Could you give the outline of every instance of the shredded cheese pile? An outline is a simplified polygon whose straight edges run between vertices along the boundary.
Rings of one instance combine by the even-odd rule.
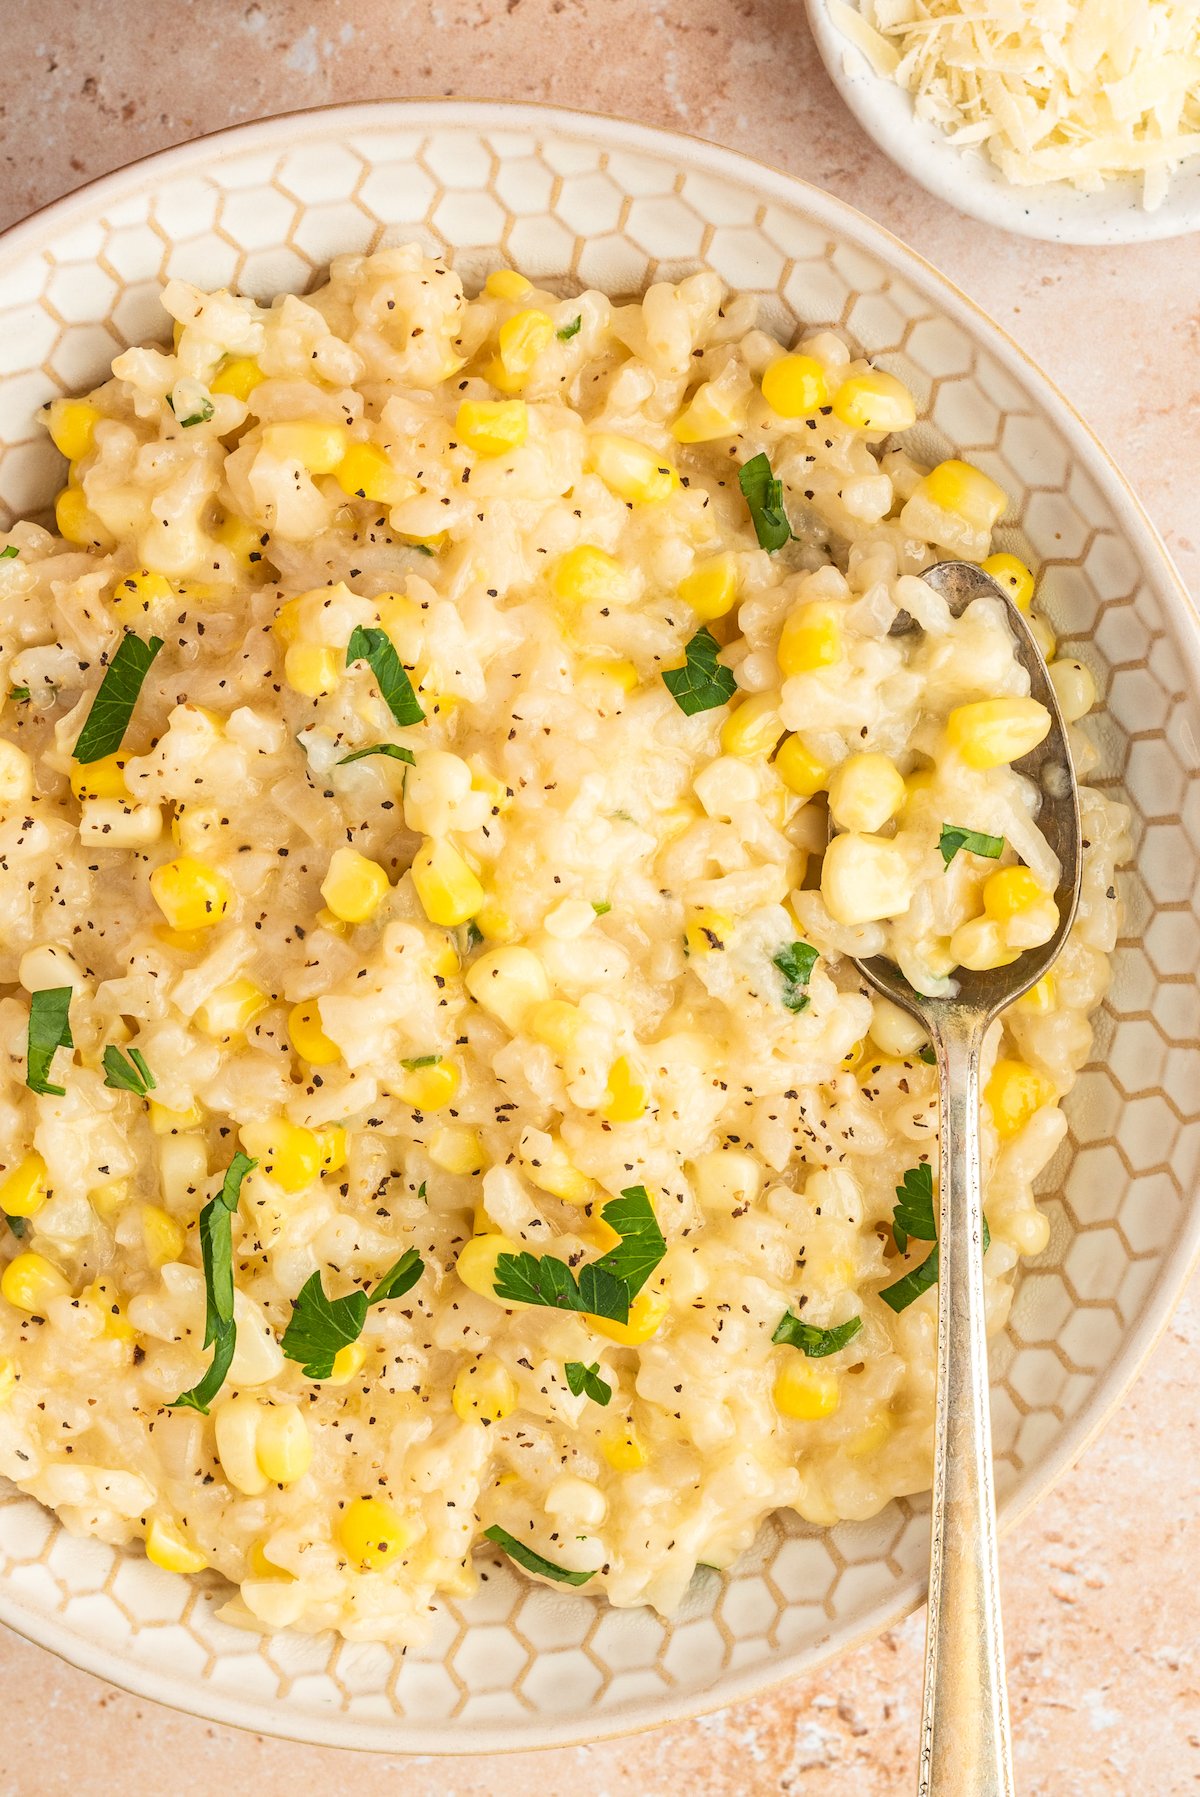
[[[830,0],[831,16],[881,75],[889,76],[913,95],[917,116],[938,124],[957,145],[983,147],[1009,181],[1020,186],[1065,180],[1081,191],[1097,192],[1107,180],[1141,176],[1146,210],[1161,206],[1172,174],[1184,159],[1200,152],[1200,5],[1197,0],[854,0]]]

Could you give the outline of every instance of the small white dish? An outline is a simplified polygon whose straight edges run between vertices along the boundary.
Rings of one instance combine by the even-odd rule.
[[[828,76],[863,129],[902,170],[936,196],[970,216],[1013,233],[1059,243],[1109,245],[1151,241],[1200,231],[1200,156],[1191,158],[1173,177],[1167,197],[1154,212],[1142,206],[1142,182],[1137,178],[1106,184],[1102,191],[1082,194],[1064,181],[1025,187],[1010,184],[982,149],[956,147],[939,127],[916,116],[909,92],[873,69],[862,51],[839,29],[826,0],[804,0],[810,27]]]

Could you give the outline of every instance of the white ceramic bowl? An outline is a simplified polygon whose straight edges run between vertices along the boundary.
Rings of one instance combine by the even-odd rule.
[[[1200,1212],[1190,1206],[1200,1155],[1200,926],[1194,906],[1200,862],[1200,658],[1196,620],[1161,545],[1111,463],[1055,391],[993,324],[906,248],[830,197],[724,150],[631,124],[523,106],[413,102],[332,109],[240,127],[109,176],[17,226],[0,244],[0,508],[44,508],[60,470],[32,416],[44,397],[96,381],[120,344],[166,333],[155,295],[165,274],[267,294],[312,282],[331,253],[415,237],[451,258],[470,282],[507,261],[568,292],[588,283],[626,293],[707,262],[734,287],[761,291],[765,316],[786,335],[796,322],[836,324],[911,384],[929,418],[915,433],[925,449],[966,453],[1006,486],[1017,518],[1001,540],[1041,566],[1048,611],[1066,644],[1092,666],[1107,704],[1097,726],[1104,783],[1124,788],[1136,811],[1137,867],[1123,878],[1128,919],[1113,990],[1099,1018],[1096,1057],[1067,1104],[1071,1138],[1047,1179],[1051,1247],[1022,1277],[1008,1333],[993,1346],[995,1444],[1003,1520],[1010,1522],[1068,1466],[1117,1400],[1164,1323],[1200,1243]],[[286,1635],[259,1639],[216,1620],[220,1589],[160,1572],[140,1554],[72,1538],[34,1501],[0,1490],[0,1618],[28,1637],[134,1691],[209,1717],[299,1739],[392,1751],[461,1752],[573,1742],[661,1722],[748,1695],[894,1622],[920,1599],[928,1533],[922,1504],[895,1504],[873,1521],[822,1533],[780,1517],[730,1576],[698,1575],[684,1613],[671,1622],[537,1586],[499,1566],[470,1604],[443,1608],[428,1649],[401,1658],[386,1648]]]
[[[1173,179],[1166,201],[1151,213],[1142,207],[1140,179],[1111,182],[1098,193],[1080,193],[1063,181],[1022,188],[1009,183],[981,149],[955,147],[938,126],[916,117],[910,95],[892,80],[876,73],[861,50],[851,43],[829,14],[828,0],[804,0],[811,29],[827,73],[862,127],[898,166],[936,196],[985,223],[1022,235],[1063,243],[1112,245],[1141,242],[1200,231],[1200,157],[1192,157]]]

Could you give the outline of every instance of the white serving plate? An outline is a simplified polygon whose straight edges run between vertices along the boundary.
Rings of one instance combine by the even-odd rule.
[[[415,238],[451,258],[469,282],[508,262],[568,293],[590,284],[625,293],[707,263],[735,287],[761,291],[765,316],[787,334],[796,322],[836,325],[911,384],[928,416],[918,440],[977,461],[1013,495],[1015,521],[1000,538],[1043,569],[1046,607],[1067,648],[1090,663],[1107,704],[1098,724],[1103,784],[1122,789],[1136,811],[1137,868],[1123,876],[1127,919],[1114,988],[1099,1017],[1095,1059],[1066,1104],[1071,1136],[1045,1181],[1052,1244],[1022,1276],[1009,1330],[993,1347],[994,1423],[1002,1522],[1009,1525],[1069,1466],[1117,1402],[1163,1326],[1200,1247],[1200,1212],[1192,1201],[1200,1155],[1200,927],[1193,901],[1200,879],[1200,632],[1161,542],[1111,462],[1052,386],[995,325],[903,245],[831,197],[723,149],[641,126],[550,109],[489,103],[398,102],[327,109],[238,127],[113,173],[15,227],[0,242],[0,512],[41,511],[59,482],[62,467],[32,417],[43,398],[96,382],[120,345],[167,333],[155,296],[165,275],[266,294],[309,285],[332,253]],[[500,1565],[471,1602],[444,1606],[427,1649],[403,1657],[384,1647],[289,1635],[262,1639],[219,1622],[220,1585],[174,1578],[131,1551],[73,1538],[34,1501],[0,1488],[0,1620],[60,1655],[135,1692],[209,1718],[300,1740],[394,1752],[494,1751],[589,1740],[675,1719],[752,1694],[894,1623],[921,1599],[928,1532],[922,1504],[896,1503],[871,1522],[822,1533],[783,1516],[728,1577],[702,1572],[673,1622],[536,1585]]]
[[[1200,157],[1192,157],[1173,178],[1168,196],[1160,207],[1148,213],[1142,205],[1142,182],[1137,178],[1108,183],[1099,193],[1080,193],[1064,181],[1021,188],[1009,183],[981,149],[955,147],[939,127],[916,116],[910,95],[889,78],[877,74],[863,53],[841,31],[829,12],[828,0],[804,0],[811,30],[829,77],[864,130],[899,167],[937,197],[983,222],[1017,234],[1068,244],[1114,245],[1143,242],[1200,231]]]

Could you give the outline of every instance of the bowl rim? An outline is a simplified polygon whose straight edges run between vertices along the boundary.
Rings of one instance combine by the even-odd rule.
[[[871,67],[865,54],[842,31],[830,14],[827,0],[804,0],[810,29],[828,77],[863,130],[897,166],[931,193],[962,212],[1005,231],[1043,241],[1077,245],[1112,246],[1158,241],[1200,230],[1200,162],[1191,174],[1177,173],[1169,197],[1153,213],[1143,209],[1137,176],[1110,183],[1099,193],[1084,195],[1063,181],[1021,187],[1010,183],[981,152],[954,145],[936,124],[916,117],[909,93]]]
[[[118,198],[127,200],[193,167],[196,173],[271,143],[296,147],[296,124],[338,125],[346,136],[390,123],[398,131],[453,128],[522,134],[533,120],[544,135],[561,129],[577,136],[582,123],[607,149],[643,151],[704,173],[738,179],[785,206],[799,206],[834,234],[863,247],[900,271],[947,315],[987,345],[1062,430],[1113,509],[1129,547],[1179,629],[1174,644],[1200,690],[1200,613],[1153,522],[1110,454],[1074,406],[1000,324],[917,251],[843,199],[745,153],[688,133],[578,108],[523,101],[412,97],[314,105],[236,124],[130,161],[39,207],[0,233],[0,295],[10,263],[87,220]],[[354,1718],[289,1710],[284,1700],[242,1698],[191,1677],[130,1660],[118,1649],[96,1642],[71,1625],[30,1612],[0,1583],[0,1623],[67,1663],[140,1697],[199,1718],[290,1741],[367,1752],[461,1756],[585,1745],[685,1721],[771,1691],[898,1624],[925,1600],[925,1581],[918,1578],[900,1587],[850,1626],[825,1637],[814,1647],[779,1656],[777,1667],[734,1670],[702,1693],[635,1701],[585,1731],[577,1718],[538,1717],[535,1737],[512,1724],[473,1724],[462,1741],[451,1723],[373,1729],[366,1739]],[[1014,1495],[999,1504],[999,1531],[1004,1537],[1065,1475],[1108,1423],[1170,1322],[1173,1311],[1200,1260],[1200,1204],[1191,1203],[1178,1237],[1102,1381]]]

